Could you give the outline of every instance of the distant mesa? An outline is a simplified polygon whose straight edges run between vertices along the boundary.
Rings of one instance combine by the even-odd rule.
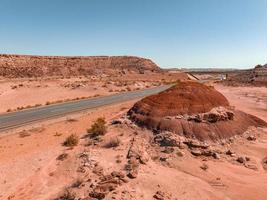
[[[254,69],[244,70],[240,71],[234,74],[229,76],[225,83],[231,85],[248,85],[259,86],[263,86],[267,87],[267,64],[263,65],[258,65],[253,68]]]
[[[256,117],[238,110],[231,108],[227,99],[212,87],[201,84],[200,83],[187,81],[188,82],[181,82],[174,86],[158,94],[149,96],[137,102],[128,112],[129,118],[139,125],[158,132],[163,131],[171,131],[177,134],[190,138],[195,138],[201,140],[210,140],[214,141],[227,138],[244,133],[250,126],[257,126],[255,127],[267,126],[266,122]]]
[[[131,56],[77,56],[73,57],[63,56],[39,56],[17,55],[0,54],[0,76],[5,77],[14,78],[35,77],[58,76],[70,76],[93,75],[105,74],[110,75],[110,74],[131,73],[135,73],[142,74],[148,72],[157,72],[161,70],[154,62],[149,59],[139,57]]]

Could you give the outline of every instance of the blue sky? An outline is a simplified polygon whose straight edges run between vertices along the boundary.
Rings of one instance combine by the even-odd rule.
[[[162,67],[234,67],[245,68],[260,64],[267,63],[267,0],[74,0],[0,0],[0,53],[46,55],[133,55],[151,58]]]

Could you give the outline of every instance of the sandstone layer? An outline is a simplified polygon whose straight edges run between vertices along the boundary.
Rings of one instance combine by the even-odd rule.
[[[196,138],[200,140],[212,140],[214,141],[227,138],[244,133],[250,126],[267,126],[266,122],[256,117],[238,110],[231,108],[226,98],[212,87],[207,86],[196,82],[181,82],[167,90],[158,94],[147,97],[138,102],[129,110],[128,114],[131,119],[140,125],[158,132],[163,131],[171,131],[177,134],[191,138]]]
[[[262,65],[258,65],[254,68],[249,70],[245,70],[241,71],[229,76],[225,82],[226,84],[233,85],[248,85],[259,86],[263,86],[267,87],[267,64],[263,66]]]
[[[75,57],[53,56],[38,56],[18,55],[14,55],[0,54],[0,76],[5,77],[13,78],[28,77],[35,77],[58,76],[70,76],[93,75],[102,75],[104,74],[109,75],[123,73],[138,73],[153,72],[160,71],[160,69],[155,63],[148,59],[138,57],[130,56],[80,56]]]

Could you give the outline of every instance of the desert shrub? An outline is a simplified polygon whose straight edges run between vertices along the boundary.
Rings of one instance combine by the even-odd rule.
[[[103,146],[107,148],[111,148],[118,147],[119,146],[121,142],[118,137],[112,137],[114,138],[110,138],[110,140]]]
[[[208,169],[208,165],[205,163],[204,163],[199,167],[203,170],[206,171]]]
[[[57,158],[57,160],[63,161],[64,160],[68,157],[68,154],[67,153],[64,153],[60,154]]]
[[[78,178],[72,183],[71,187],[76,188],[80,187],[83,182],[82,179]]]
[[[67,117],[66,120],[68,122],[77,122],[78,120],[74,118],[71,118]]]
[[[76,194],[72,191],[69,189],[65,189],[64,193],[59,197],[55,199],[57,200],[75,200],[76,196]]]
[[[63,145],[68,147],[72,147],[77,145],[79,141],[79,139],[77,135],[76,134],[72,134],[68,136],[64,142]]]
[[[19,137],[23,138],[26,137],[31,136],[31,134],[26,131],[23,131],[19,133]]]
[[[99,118],[93,123],[95,124],[92,124],[91,128],[86,131],[90,134],[91,137],[97,137],[105,134],[106,132],[107,131],[105,118]]]

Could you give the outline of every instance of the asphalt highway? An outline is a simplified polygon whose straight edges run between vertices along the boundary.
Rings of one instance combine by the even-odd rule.
[[[103,106],[112,104],[119,103],[135,99],[144,97],[149,95],[158,93],[170,87],[171,86],[162,86],[154,88],[121,93],[108,96],[99,97],[69,102],[51,105],[38,107],[24,110],[21,111],[2,114],[0,116],[0,131],[2,131],[29,124],[38,121],[42,121],[48,119],[66,115],[71,113],[78,112],[83,110],[87,110]]]

